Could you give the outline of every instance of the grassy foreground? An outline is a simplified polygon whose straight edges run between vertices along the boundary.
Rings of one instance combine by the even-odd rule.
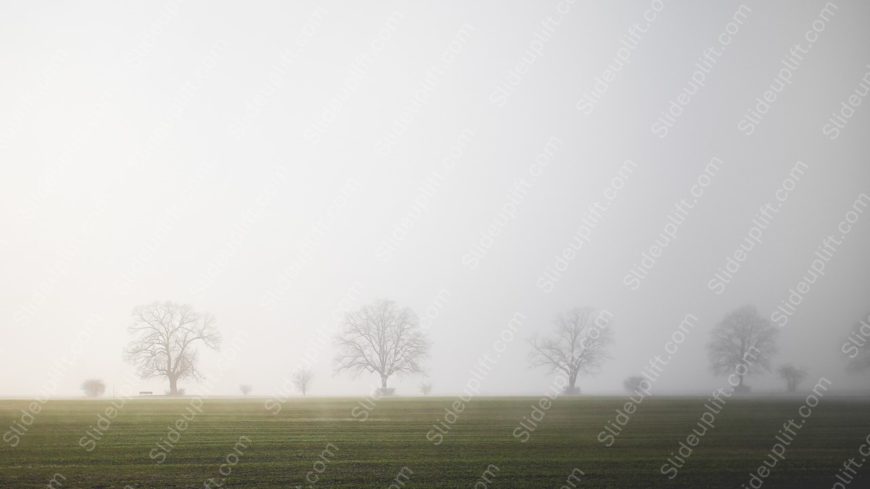
[[[455,398],[399,399],[379,400],[362,423],[360,399],[310,399],[289,401],[277,416],[266,411],[263,399],[229,400],[207,399],[160,465],[149,455],[173,425],[189,408],[190,400],[131,400],[121,409],[90,453],[79,445],[86,430],[97,422],[97,415],[109,406],[109,401],[48,401],[15,449],[0,441],[0,488],[48,488],[55,473],[63,475],[50,484],[59,488],[202,488],[208,478],[216,478],[211,487],[252,488],[336,487],[345,488],[484,488],[621,488],[674,487],[739,488],[765,459],[784,421],[795,417],[803,400],[731,400],[715,421],[716,427],[702,439],[677,477],[671,481],[660,473],[660,467],[695,425],[704,408],[702,399],[651,399],[644,401],[612,448],[606,448],[595,438],[625,399],[612,398],[558,399],[525,444],[511,435],[537,398],[481,398],[470,401],[440,445],[436,446],[425,436]],[[851,457],[861,461],[858,449],[870,431],[870,402],[826,398],[815,410],[764,483],[764,488],[831,487],[844,461]],[[27,401],[0,400],[0,432],[19,419]],[[849,486],[868,487],[869,467]],[[568,480],[575,467],[586,475]]]

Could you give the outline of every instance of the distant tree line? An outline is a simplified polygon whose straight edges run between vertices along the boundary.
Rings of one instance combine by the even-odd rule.
[[[346,314],[336,337],[335,373],[347,372],[355,377],[364,373],[375,375],[379,380],[378,395],[393,395],[389,380],[396,376],[424,374],[423,362],[429,354],[430,344],[414,311],[389,300],[379,300]],[[199,378],[197,347],[219,349],[221,337],[212,314],[195,312],[191,306],[166,301],[139,306],[133,309],[133,321],[129,329],[132,338],[125,351],[126,358],[143,378],[165,378],[169,385],[168,395],[180,395],[179,380]],[[608,350],[613,342],[610,313],[590,307],[576,307],[556,316],[551,334],[544,336],[533,336],[529,341],[529,363],[531,367],[540,367],[565,378],[564,395],[579,395],[578,378],[598,372],[610,357]],[[713,329],[707,348],[712,372],[716,375],[736,375],[738,379],[735,392],[749,392],[746,378],[772,371],[772,360],[777,351],[778,329],[753,306],[747,305],[728,313]],[[840,351],[849,358],[848,371],[870,370],[870,323],[863,321],[854,325]],[[775,369],[788,392],[795,392],[808,375],[804,368],[787,363]],[[292,372],[292,383],[303,397],[309,393],[314,374],[309,368],[302,368]],[[641,376],[629,376],[622,385],[629,392],[650,391],[650,381]],[[101,379],[88,379],[81,386],[87,397],[100,397],[107,387]],[[426,381],[420,384],[420,392],[427,396],[432,390],[432,382]],[[238,386],[243,395],[251,394],[252,387],[249,383]]]

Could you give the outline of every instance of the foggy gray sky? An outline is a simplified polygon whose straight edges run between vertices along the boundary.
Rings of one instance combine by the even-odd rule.
[[[239,383],[250,383],[261,396],[277,391],[322,329],[337,330],[340,312],[379,298],[391,298],[423,315],[432,304],[443,303],[428,329],[433,345],[427,366],[435,394],[455,393],[516,312],[527,319],[481,389],[484,394],[544,392],[552,376],[527,367],[527,337],[551,330],[553,316],[573,306],[596,306],[614,313],[613,357],[599,374],[577,382],[585,392],[614,393],[656,353],[688,312],[700,321],[656,386],[656,392],[706,392],[724,383],[709,373],[705,346],[711,329],[728,311],[749,302],[769,316],[806,272],[825,236],[834,234],[860,192],[870,192],[867,144],[870,109],[860,105],[835,140],[822,129],[870,71],[869,4],[841,1],[751,135],[737,125],[775,80],[791,48],[805,39],[825,2],[752,2],[726,47],[719,40],[741,3],[666,1],[587,115],[577,104],[616,59],[632,24],[646,25],[647,2],[439,2],[435,4],[312,2],[239,4],[184,1],[119,3],[8,2],[0,5],[0,324],[0,394],[35,395],[48,381],[53,362],[67,354],[90,317],[97,316],[90,339],[57,384],[56,395],[75,395],[87,376],[118,384],[133,371],[121,358],[133,306],[169,299],[215,314],[226,345],[239,330],[249,334],[236,362],[223,368],[217,354],[200,350],[204,369],[216,383],[213,394],[237,394]],[[783,330],[775,363],[797,362],[843,389],[862,386],[861,378],[845,375],[839,347],[852,324],[870,312],[867,252],[870,242],[870,215],[861,215]],[[706,284],[744,239],[761,205],[776,201],[775,193],[798,160],[806,164],[804,172],[723,295],[714,294]],[[714,156],[722,163],[636,291],[624,279],[662,232],[680,199],[692,199],[691,189]],[[332,376],[333,346],[324,347],[315,366],[314,395],[365,394],[378,379]],[[536,285],[581,226],[595,201],[609,205],[550,292]],[[688,86],[707,48],[721,50],[664,138],[653,125]],[[604,194],[627,160],[635,164],[609,203]],[[749,381],[758,391],[779,388],[780,381],[772,374]],[[416,393],[419,376],[395,381],[400,393]],[[136,382],[137,390],[165,391],[164,379]]]

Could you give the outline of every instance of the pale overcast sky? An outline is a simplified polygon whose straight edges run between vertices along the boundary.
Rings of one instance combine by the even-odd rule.
[[[586,393],[617,393],[623,380],[659,353],[686,313],[700,319],[656,386],[657,392],[705,392],[725,383],[710,374],[705,349],[710,329],[730,310],[750,302],[769,317],[804,277],[826,235],[841,240],[782,331],[776,365],[795,361],[846,390],[867,384],[844,373],[841,346],[850,326],[870,313],[870,215],[857,214],[847,233],[838,228],[861,193],[870,193],[868,142],[870,108],[859,105],[827,127],[853,95],[870,88],[870,5],[864,2],[716,2],[667,1],[561,2],[444,2],[410,5],[403,2],[5,2],[0,5],[0,186],[0,394],[33,396],[57,378],[54,395],[77,395],[83,379],[96,376],[118,386],[133,370],[122,358],[133,306],[159,300],[174,300],[214,314],[227,346],[237,332],[248,334],[233,363],[200,351],[214,394],[237,394],[240,382],[252,384],[256,395],[275,393],[308,350],[318,353],[312,392],[321,396],[369,393],[377,378],[332,376],[333,345],[317,346],[321,337],[331,338],[342,312],[379,298],[391,298],[424,316],[433,347],[426,363],[435,394],[457,393],[515,313],[526,319],[482,386],[482,394],[545,392],[549,373],[527,368],[528,337],[551,330],[553,316],[574,306],[594,306],[612,311],[615,342],[602,372],[577,382]],[[744,240],[765,203],[779,205],[722,294],[708,283]],[[772,374],[749,381],[758,390],[779,388],[779,380]],[[165,380],[135,381],[136,390],[166,390]],[[399,393],[416,392],[419,376],[396,381]],[[652,262],[643,259],[657,240],[665,244]],[[53,376],[56,361],[73,358]]]

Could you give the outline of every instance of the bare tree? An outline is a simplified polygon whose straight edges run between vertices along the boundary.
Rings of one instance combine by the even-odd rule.
[[[576,387],[577,377],[581,374],[595,373],[608,357],[606,350],[608,345],[612,342],[612,334],[609,325],[611,314],[588,307],[581,307],[572,309],[558,316],[554,322],[556,327],[553,336],[541,339],[531,338],[530,362],[533,367],[543,367],[565,375],[567,380],[565,393],[570,394],[580,392]]]
[[[239,386],[241,393],[245,396],[249,395],[252,390],[252,386],[249,384],[242,384]]]
[[[771,358],[776,352],[776,339],[779,331],[768,319],[759,315],[755,306],[747,305],[730,312],[713,330],[711,342],[707,345],[713,373],[719,375],[736,374],[739,378],[739,383],[734,390],[741,391],[748,391],[748,387],[744,385],[744,376],[770,371]]]
[[[432,390],[432,384],[428,382],[424,382],[420,384],[420,388],[421,392],[424,396],[426,396],[430,394]]]
[[[780,367],[777,371],[782,379],[785,380],[788,392],[794,392],[797,390],[797,386],[807,377],[807,373],[804,369],[787,364]]]
[[[310,369],[306,368],[302,368],[294,372],[293,377],[293,382],[297,390],[304,396],[307,394],[309,387],[310,383],[314,377],[313,373]]]
[[[639,392],[649,392],[652,386],[650,382],[645,378],[641,376],[629,376],[623,383],[623,387],[631,394]]]
[[[102,395],[105,391],[106,387],[103,381],[99,379],[89,379],[84,381],[81,387],[87,397],[98,397]]]
[[[156,302],[151,304],[136,307],[133,311],[134,323],[128,329],[134,336],[126,351],[126,357],[137,369],[142,378],[159,377],[166,377],[170,385],[169,395],[179,395],[178,380],[186,378],[202,378],[196,367],[197,355],[196,346],[201,343],[210,348],[217,349],[220,343],[220,335],[214,325],[214,317],[206,313],[197,313],[189,305],[182,305],[171,302]]]
[[[381,379],[381,394],[388,395],[387,383],[389,378],[394,375],[422,373],[420,362],[428,353],[429,344],[420,328],[416,314],[408,308],[401,308],[392,301],[381,300],[349,313],[345,317],[342,330],[335,340],[339,350],[335,360],[336,372],[348,371],[356,375],[362,372],[376,373]]]

